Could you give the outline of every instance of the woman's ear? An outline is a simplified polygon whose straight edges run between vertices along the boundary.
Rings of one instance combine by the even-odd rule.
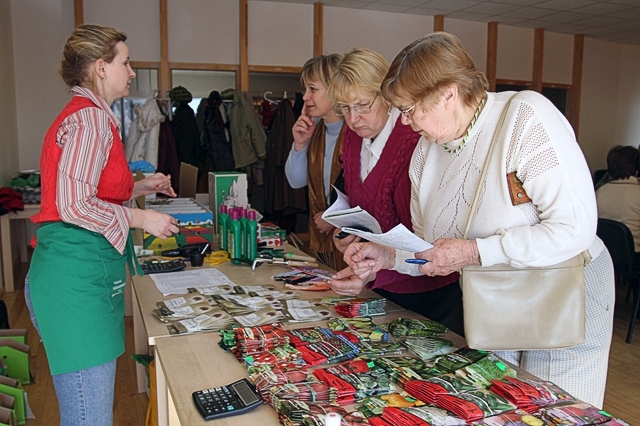
[[[445,104],[446,109],[450,109],[454,107],[457,100],[459,94],[457,86],[453,85],[450,85],[445,88],[443,92],[443,97]]]
[[[105,75],[105,70],[104,65],[105,67],[105,61],[101,59],[100,59],[95,62],[94,61],[93,70],[96,75],[98,79],[102,79]]]

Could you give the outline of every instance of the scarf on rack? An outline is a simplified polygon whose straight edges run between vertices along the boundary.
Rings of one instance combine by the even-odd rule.
[[[319,212],[326,210],[327,206],[323,177],[325,146],[325,137],[326,127],[323,120],[319,120],[309,142],[308,157],[308,181],[309,203],[309,222],[310,248],[317,253],[323,263],[337,270],[339,266],[345,265],[342,259],[342,254],[335,247],[332,234],[326,236],[320,232],[315,225],[313,218]],[[343,133],[346,123],[342,127],[336,143],[333,155],[330,177],[330,182],[334,183],[338,177],[342,168],[341,159],[342,151]]]

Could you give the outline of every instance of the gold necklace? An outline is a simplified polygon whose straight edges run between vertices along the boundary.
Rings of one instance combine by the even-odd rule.
[[[443,148],[449,153],[454,154],[462,150],[465,145],[470,133],[480,114],[483,108],[486,103],[487,97],[486,91],[484,95],[479,103],[477,108],[465,133],[459,146],[455,148],[450,148],[445,144],[443,144]]]

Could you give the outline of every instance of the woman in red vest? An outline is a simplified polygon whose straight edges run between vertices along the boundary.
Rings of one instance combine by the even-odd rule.
[[[36,320],[46,351],[59,403],[60,425],[112,426],[116,358],[124,352],[124,293],[127,261],[131,271],[135,261],[129,228],[140,228],[164,240],[178,231],[175,218],[155,211],[128,208],[123,204],[137,196],[159,192],[175,197],[168,175],[156,174],[135,184],[126,159],[120,133],[120,124],[110,108],[114,100],[129,95],[129,85],[135,74],[130,66],[126,35],[114,28],[100,25],[81,25],[69,37],[64,48],[60,74],[74,95],[55,120],[45,136],[40,162],[42,189],[41,211],[31,219],[40,225],[29,274],[30,295]]]
[[[355,48],[344,55],[330,83],[327,94],[339,115],[343,116],[348,127],[343,134],[342,160],[346,194],[352,207],[359,206],[367,211],[378,221],[383,232],[387,232],[400,223],[413,230],[410,208],[411,194],[411,183],[409,177],[409,164],[420,135],[401,122],[401,112],[381,96],[380,87],[389,67],[388,62],[377,52],[363,48]],[[459,274],[455,273],[440,277],[414,276],[404,275],[396,271],[382,270],[369,277],[368,288],[403,307],[443,324],[458,334],[463,334],[462,294],[457,281]],[[340,294],[359,295],[366,282],[352,275],[344,279],[331,280],[332,289]],[[356,241],[357,237],[350,235],[343,239],[333,238],[340,252],[344,252],[348,244]]]

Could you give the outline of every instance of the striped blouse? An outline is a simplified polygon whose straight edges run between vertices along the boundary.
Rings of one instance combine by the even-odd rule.
[[[62,220],[103,235],[120,253],[124,252],[132,213],[129,208],[97,199],[97,189],[101,174],[107,163],[109,153],[114,141],[111,125],[120,130],[120,122],[104,100],[88,89],[76,86],[72,88],[75,96],[86,97],[96,104],[99,108],[84,108],[66,118],[58,130],[56,139],[62,153],[58,167],[57,180],[56,205]]]

